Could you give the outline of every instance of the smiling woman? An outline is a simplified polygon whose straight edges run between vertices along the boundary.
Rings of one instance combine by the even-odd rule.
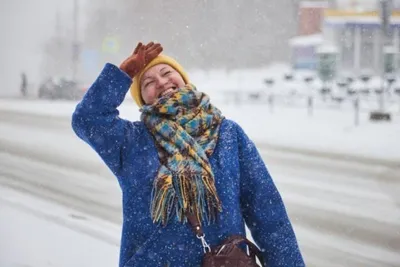
[[[153,104],[157,99],[170,93],[175,92],[178,88],[182,88],[186,84],[181,74],[168,64],[161,64],[163,63],[150,67],[144,74],[140,83],[140,88],[143,101],[147,104]]]
[[[155,59],[150,62],[141,72],[136,75],[130,88],[131,95],[140,107],[146,104],[153,104],[157,98],[158,98],[167,90],[171,89],[175,90],[189,83],[189,79],[188,76],[180,64],[172,58],[165,55],[158,55]]]
[[[305,267],[291,223],[280,195],[256,147],[238,124],[224,117],[219,109],[212,104],[209,97],[191,84],[181,65],[171,58],[160,54],[163,50],[160,44],[151,43],[144,46],[140,42],[133,53],[118,67],[108,63],[76,108],[71,122],[76,134],[96,151],[118,179],[123,195],[123,224],[120,253],[120,267],[147,266],[157,267],[162,266],[184,267],[205,266],[258,266],[255,261],[256,255],[262,266],[276,267],[280,266]],[[120,118],[118,109],[129,89],[140,109],[141,121],[131,122]],[[260,250],[245,238],[245,222]],[[244,243],[250,247],[250,256],[240,249],[236,243]]]

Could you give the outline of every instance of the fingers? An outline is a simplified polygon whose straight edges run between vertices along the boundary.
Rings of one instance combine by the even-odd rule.
[[[135,49],[134,50],[132,54],[133,55],[137,54],[142,47],[143,47],[146,52],[152,52],[154,50],[159,50],[159,47],[161,47],[161,44],[157,43],[155,44],[154,42],[150,42],[144,46],[142,42],[139,42]]]
[[[154,48],[162,45],[159,43],[150,42],[145,46],[145,50],[148,51],[150,51],[154,49],[156,49]]]
[[[162,53],[160,52],[164,50],[163,49],[161,45],[162,44],[155,44],[150,47],[146,49],[146,53],[150,54],[157,53],[157,54]]]
[[[133,55],[137,54],[139,50],[143,45],[140,41],[137,46],[134,50],[133,54],[131,55]]]
[[[150,61],[158,56],[163,50],[164,49],[160,46],[159,46],[154,49],[150,51],[146,51],[146,60]]]
[[[145,47],[146,50],[150,48],[150,47],[154,45],[154,42],[149,42],[151,43],[148,43]]]
[[[137,59],[139,63],[139,65],[142,65],[144,63],[141,61],[144,61],[146,53],[145,48],[145,46],[141,46],[138,50],[137,54],[136,55]],[[141,67],[143,66],[139,66]]]
[[[160,45],[156,47],[150,51],[147,52],[150,56],[155,57],[159,55],[163,50],[163,47]]]
[[[159,55],[163,50],[163,49],[160,43],[149,42],[145,47],[144,45],[144,50],[146,55],[145,56],[147,62],[153,59]]]
[[[161,44],[152,42],[147,43],[149,44],[144,45],[140,42],[135,49],[134,54],[137,61],[140,65],[144,65],[159,55],[163,50]],[[142,67],[144,66],[139,66]]]

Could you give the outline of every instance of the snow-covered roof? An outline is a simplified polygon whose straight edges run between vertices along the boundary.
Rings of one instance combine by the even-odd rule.
[[[387,53],[398,53],[398,49],[394,46],[385,46],[384,48],[384,52]]]
[[[289,44],[292,46],[316,46],[322,44],[323,40],[322,34],[313,34],[315,35],[310,35],[298,36],[291,39],[290,38]]]
[[[338,53],[338,48],[336,46],[328,44],[324,44],[317,47],[317,53]]]
[[[329,5],[328,1],[301,1],[299,5],[301,9],[302,8],[328,8],[329,6]]]
[[[331,17],[327,16],[324,20],[324,24],[327,25],[344,24],[348,23],[367,24],[380,24],[380,18],[376,16],[351,16]],[[393,25],[399,25],[400,23],[400,17],[392,17],[389,22]]]

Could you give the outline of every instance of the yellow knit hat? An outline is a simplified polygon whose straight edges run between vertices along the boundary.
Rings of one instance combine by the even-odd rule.
[[[189,83],[189,78],[183,68],[177,61],[170,57],[165,55],[160,54],[154,59],[149,63],[147,64],[145,68],[134,77],[133,80],[132,84],[130,88],[130,92],[133,98],[139,107],[141,107],[146,103],[144,103],[141,95],[140,82],[142,76],[147,70],[156,65],[161,64],[167,64],[174,68],[182,77],[186,85],[187,84]]]

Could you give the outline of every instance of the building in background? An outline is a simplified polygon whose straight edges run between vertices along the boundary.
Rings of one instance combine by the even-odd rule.
[[[309,35],[313,35],[322,32],[322,24],[324,17],[324,10],[329,7],[328,1],[303,1],[299,3],[298,20],[298,35],[303,36]]]
[[[290,40],[290,44],[292,53],[292,66],[296,69],[316,69],[318,60],[317,51],[324,46],[329,47],[337,51],[338,55],[337,68],[343,72],[351,72],[356,74],[365,71],[378,73],[381,69],[383,57],[381,47],[381,21],[379,7],[379,1],[375,0],[338,0],[333,2],[323,1],[302,1],[299,6],[299,25],[298,36]],[[397,55],[400,48],[400,0],[393,0],[392,3],[393,10],[391,15],[389,29],[390,29],[389,42],[393,46],[391,51]]]
[[[289,42],[291,50],[291,64],[294,69],[316,69],[317,65],[317,48],[323,44],[322,28],[324,17],[324,11],[329,7],[329,3],[326,1],[301,1],[299,5],[298,18],[298,36],[292,38]]]
[[[378,6],[376,4],[375,8],[362,8],[358,5],[356,10],[348,9],[326,9],[324,15],[323,34],[324,40],[333,44],[339,49],[339,60],[338,65],[342,70],[357,73],[365,71],[379,72],[382,66],[381,35],[381,20]],[[390,32],[389,40],[398,52],[399,47],[400,21],[400,12],[397,2],[391,15],[389,28]]]

